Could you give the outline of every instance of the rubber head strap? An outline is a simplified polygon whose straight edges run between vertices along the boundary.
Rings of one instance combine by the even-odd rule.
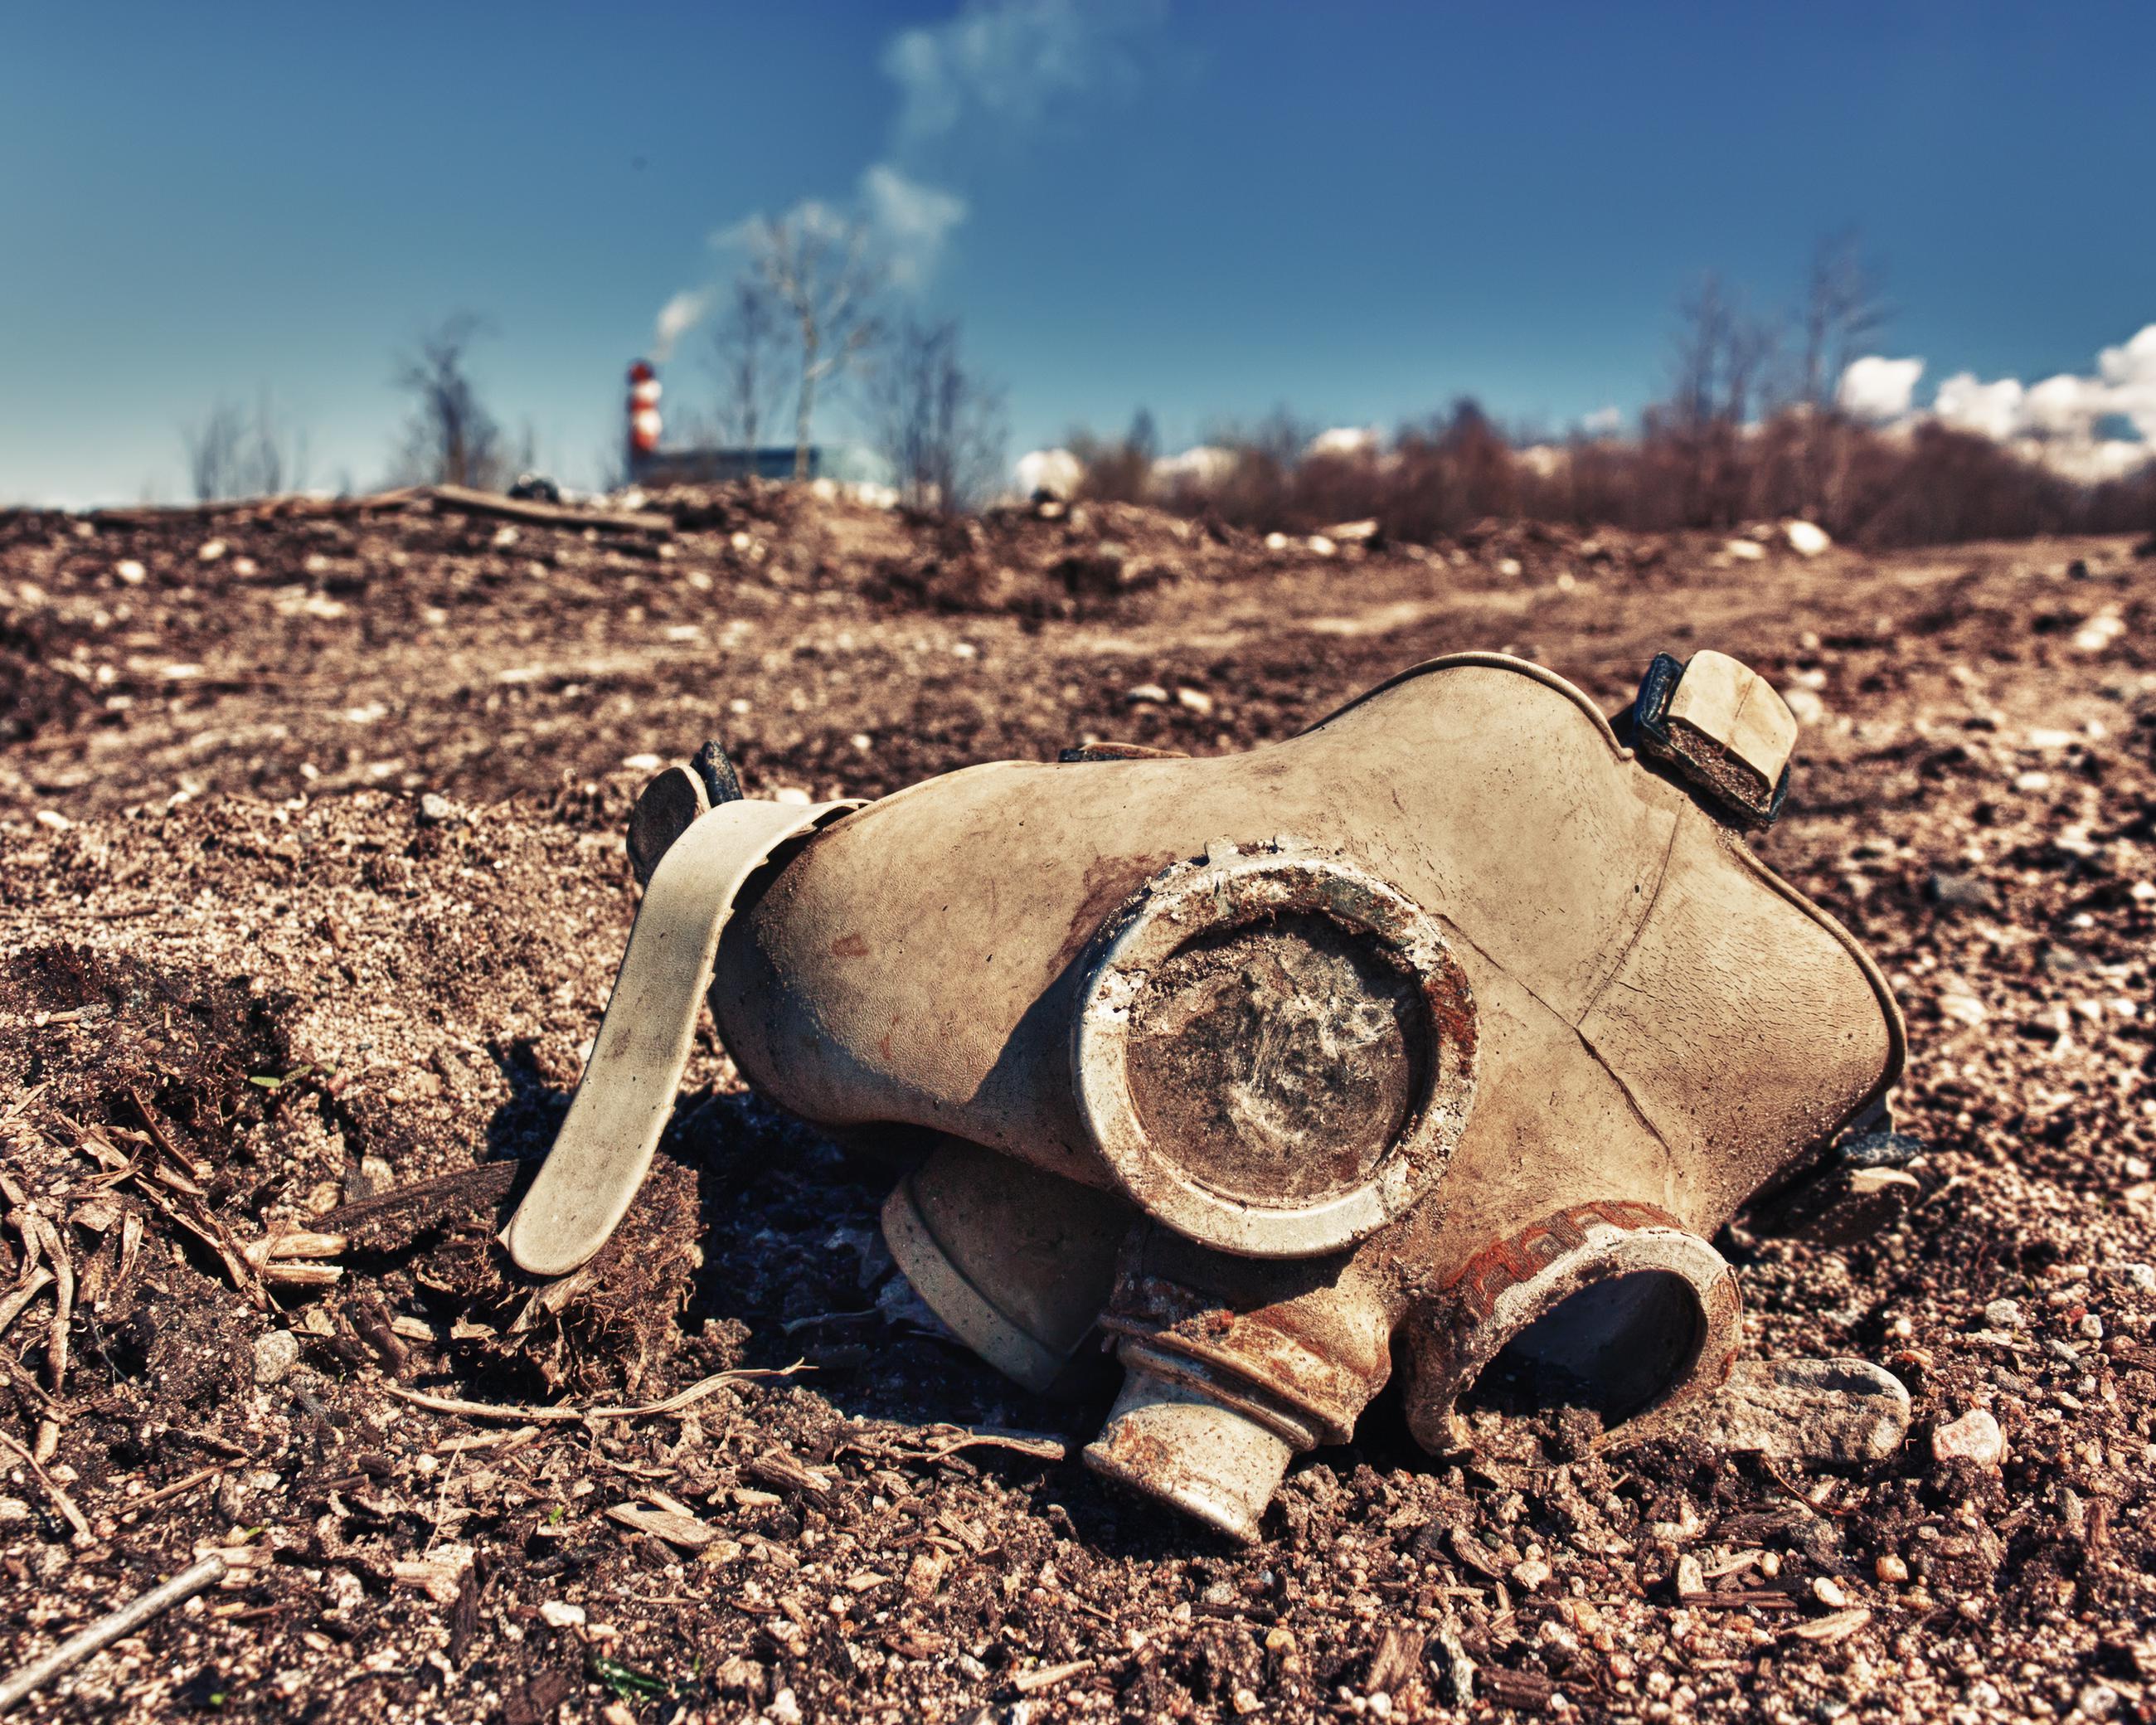
[[[501,1237],[517,1267],[533,1276],[558,1276],[580,1267],[603,1245],[629,1208],[669,1119],[692,1045],[696,1019],[722,932],[741,888],[778,846],[862,805],[855,800],[809,806],[743,799],[715,807],[695,819],[661,855],[649,881],[593,1050],[562,1127],[536,1178]]]

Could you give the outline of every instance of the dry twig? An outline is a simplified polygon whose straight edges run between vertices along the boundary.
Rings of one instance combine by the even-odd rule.
[[[100,1620],[18,1671],[0,1685],[0,1712],[5,1712],[54,1676],[136,1630],[166,1610],[218,1583],[228,1568],[222,1556],[213,1554]]]
[[[68,1493],[52,1478],[35,1455],[6,1431],[0,1430],[0,1445],[13,1452],[26,1464],[57,1510],[81,1538],[90,1538],[90,1523]]]
[[[641,1405],[591,1408],[481,1403],[434,1395],[389,1384],[381,1385],[384,1392],[398,1399],[440,1413],[508,1421],[577,1423],[588,1420],[630,1419],[662,1415],[678,1412],[731,1384],[783,1378],[814,1369],[803,1360],[785,1368],[737,1370],[716,1373],[660,1402]]]

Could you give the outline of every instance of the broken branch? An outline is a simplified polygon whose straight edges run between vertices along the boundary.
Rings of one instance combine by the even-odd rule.
[[[213,1555],[98,1620],[21,1669],[0,1686],[0,1712],[9,1709],[52,1678],[134,1631],[164,1611],[218,1584],[228,1568],[222,1556]]]
[[[88,1538],[90,1532],[89,1522],[66,1491],[52,1478],[38,1458],[10,1435],[0,1430],[0,1443],[24,1461],[53,1504],[79,1536]]]
[[[566,1423],[657,1416],[678,1412],[731,1384],[782,1378],[814,1369],[803,1360],[778,1369],[742,1369],[716,1373],[662,1401],[643,1405],[578,1409],[563,1406],[480,1403],[435,1395],[388,1384],[381,1385],[384,1392],[398,1399],[438,1412],[470,1417],[520,1422],[548,1421]]]

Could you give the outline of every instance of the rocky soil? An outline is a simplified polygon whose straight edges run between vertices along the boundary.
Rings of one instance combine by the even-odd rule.
[[[2156,567],[2122,540],[1975,547],[1878,561],[1495,526],[1443,547],[1261,542],[1133,510],[1022,512],[942,526],[767,488],[652,499],[634,520],[542,521],[419,495],[335,510],[0,516],[0,1671],[212,1550],[231,1565],[223,1584],[44,1690],[23,1718],[988,1719],[1394,1717],[1974,1720],[2156,1717]],[[1792,804],[1762,852],[1856,931],[1895,978],[1914,1045],[1898,1121],[1928,1142],[1928,1199],[1897,1232],[1834,1253],[1732,1235],[1757,1353],[1861,1355],[1897,1373],[1917,1402],[1910,1441],[1876,1465],[1773,1463],[1682,1438],[1584,1459],[1432,1465],[1381,1399],[1353,1445],[1298,1464],[1256,1549],[1238,1549],[1104,1488],[1075,1459],[1103,1409],[1031,1399],[939,1338],[892,1273],[874,1221],[891,1170],[761,1106],[706,1040],[639,1210],[593,1276],[542,1299],[506,1271],[490,1232],[566,1107],[634,907],[620,835],[631,795],[654,765],[722,737],[753,794],[875,795],[943,768],[1104,738],[1217,752],[1283,736],[1389,673],[1445,650],[1503,647],[1548,663],[1615,710],[1656,650],[1735,652],[1790,691],[1808,725]],[[300,1229],[342,1236],[333,1257],[265,1256],[260,1242]]]

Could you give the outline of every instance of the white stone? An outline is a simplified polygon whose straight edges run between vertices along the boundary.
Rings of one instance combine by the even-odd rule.
[[[1810,689],[1800,686],[1792,686],[1781,691],[1785,704],[1801,726],[1815,727],[1823,723],[1829,716],[1829,710],[1820,696]]]
[[[1888,1371],[1861,1358],[1801,1358],[1740,1362],[1721,1389],[1705,1399],[1693,1420],[1702,1439],[1723,1450],[1855,1463],[1883,1459],[1900,1449],[1912,1420],[1908,1390]]]
[[[1783,525],[1783,535],[1790,549],[1805,557],[1816,557],[1830,549],[1833,542],[1830,536],[1815,523],[1801,520],[1791,520]]]
[[[1989,1409],[1974,1409],[1953,1422],[1933,1429],[1931,1442],[1934,1460],[1942,1463],[1964,1459],[1984,1467],[1999,1466],[2006,1452],[2004,1436],[1997,1420]]]
[[[1747,539],[1732,539],[1725,542],[1722,550],[1726,556],[1739,561],[1753,562],[1763,560],[1766,555],[1765,547],[1756,541]]]
[[[287,1329],[271,1329],[257,1338],[254,1345],[255,1383],[266,1387],[280,1383],[299,1364],[300,1348],[296,1337]]]
[[[547,1600],[539,1606],[541,1619],[549,1626],[558,1630],[584,1625],[588,1620],[588,1613],[583,1606],[559,1600]]]

